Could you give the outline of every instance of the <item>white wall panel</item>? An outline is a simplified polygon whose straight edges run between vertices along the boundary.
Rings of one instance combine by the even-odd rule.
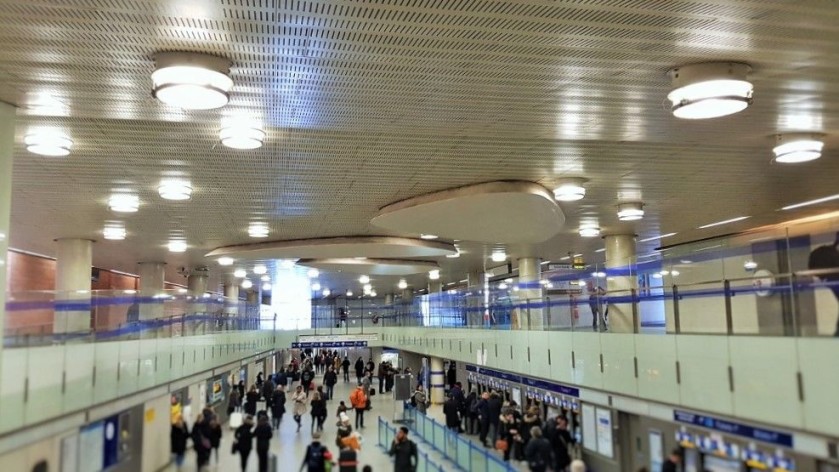
[[[732,414],[733,410],[731,394],[729,387],[728,372],[727,366],[729,361],[728,346],[728,338],[724,336],[715,336],[684,335],[676,337],[677,354],[680,365],[681,374],[680,397],[682,405],[708,411]]]
[[[29,397],[26,402],[26,424],[32,424],[58,415],[62,412],[61,403],[61,368],[64,364],[65,346],[47,346],[39,349],[30,349],[28,362],[26,371],[29,382]]]
[[[574,379],[572,364],[573,336],[571,332],[549,332],[548,345],[550,350],[551,362],[550,368],[551,376],[549,377],[558,381],[568,383],[572,383]]]
[[[138,362],[140,355],[140,340],[134,340],[132,341],[125,341],[119,342],[119,362],[118,369],[119,373],[118,382],[118,390],[120,397],[137,391],[138,381]]]
[[[576,332],[572,333],[575,366],[572,375],[572,380],[576,385],[598,388],[603,388],[602,373],[600,368],[601,340],[601,334],[597,333]]]
[[[95,345],[95,349],[96,369],[94,387],[94,403],[99,403],[116,398],[118,394],[117,371],[119,364],[120,342],[114,342],[112,343],[99,343]]]
[[[815,339],[811,338],[798,338],[798,346],[799,366],[802,376],[804,396],[803,411],[803,419],[806,429],[839,437],[839,406],[837,406],[837,392],[839,392],[839,369],[836,364],[839,359],[839,344],[836,339],[832,338]]]
[[[530,348],[530,373],[534,376],[547,379],[551,377],[551,370],[548,361],[548,348],[549,332],[541,331],[531,331],[528,336],[527,346]],[[526,348],[524,353],[525,357],[527,352]]]
[[[30,348],[20,348],[16,349],[4,349],[2,357],[2,376],[0,380],[0,431],[7,431],[22,426],[24,422],[24,400],[25,380],[27,373],[27,367]]]
[[[648,335],[637,335],[635,346],[638,362],[638,395],[643,398],[665,402],[672,404],[679,404],[679,389],[676,376],[676,336]]]
[[[66,378],[65,391],[63,397],[63,412],[70,412],[78,410],[93,404],[94,390],[92,381],[93,367],[95,363],[95,344],[80,344],[67,346],[67,354],[64,360],[64,370]]]
[[[603,389],[635,396],[637,392],[637,382],[635,376],[635,367],[634,363],[636,334],[625,334],[613,333],[601,336],[601,346],[603,357]]]
[[[170,461],[170,398],[168,394],[146,403],[144,408],[143,427],[142,472],[152,472],[162,470]]]

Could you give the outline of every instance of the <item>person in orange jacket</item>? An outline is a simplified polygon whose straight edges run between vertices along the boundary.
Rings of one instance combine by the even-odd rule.
[[[364,413],[367,408],[367,397],[364,392],[362,384],[360,382],[357,387],[350,395],[349,399],[352,406],[355,411],[355,427],[356,429],[364,427]]]

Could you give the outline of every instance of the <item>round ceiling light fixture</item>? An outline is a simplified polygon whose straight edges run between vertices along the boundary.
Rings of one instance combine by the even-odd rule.
[[[265,291],[271,291],[272,289],[272,285],[269,283],[264,283],[262,286],[262,290]]]
[[[173,240],[168,243],[168,249],[170,252],[179,253],[185,252],[187,249],[187,242],[180,240]]]
[[[372,291],[372,285],[368,283],[363,286],[363,291],[364,293],[368,293]]]
[[[433,234],[421,234],[420,237],[421,239],[426,240],[433,240],[438,239],[438,236]]]
[[[262,275],[267,273],[267,267],[264,265],[255,265],[253,269],[253,273],[257,275]]]
[[[234,277],[239,278],[245,278],[247,275],[247,271],[243,269],[238,269],[234,271]]]
[[[219,265],[224,266],[229,266],[233,264],[234,263],[234,259],[229,257],[220,257],[217,261]]]
[[[259,223],[255,224],[251,224],[248,229],[248,233],[250,237],[255,238],[264,238],[269,236],[270,231],[267,225]]]
[[[370,280],[370,277],[367,275],[363,275],[359,277],[359,282],[362,284],[369,284]]]
[[[494,251],[491,256],[491,260],[494,262],[502,262],[506,261],[507,257],[506,253],[503,251]]]
[[[775,162],[789,164],[800,163],[810,161],[817,159],[821,156],[824,145],[821,135],[810,133],[777,134],[777,143],[773,150]]]
[[[320,291],[321,289],[321,285],[317,282],[311,285],[311,290],[316,291]]]
[[[720,62],[694,64],[673,68],[668,73],[672,81],[673,90],[666,96],[672,102],[672,112],[677,118],[690,119],[706,119],[730,115],[744,110],[752,103],[753,85],[746,79],[751,69],[749,65],[741,63]]]
[[[586,190],[583,185],[586,181],[586,179],[580,178],[570,178],[560,181],[559,186],[554,189],[554,196],[556,200],[566,202],[582,200],[586,194]]]
[[[73,142],[63,133],[57,130],[49,129],[42,129],[26,135],[24,141],[27,151],[39,155],[51,157],[63,157],[69,155]]]
[[[596,226],[590,225],[584,225],[579,228],[579,236],[588,238],[600,236],[601,232],[600,228]]]
[[[331,291],[327,288],[325,288],[324,290],[323,288],[322,295],[324,297],[328,297],[331,295]]]
[[[164,199],[177,201],[190,200],[192,192],[192,187],[190,183],[186,181],[174,179],[170,179],[161,181],[158,190],[160,197]]]
[[[187,110],[204,110],[218,108],[227,104],[229,100],[229,93],[233,86],[233,82],[229,76],[231,61],[220,57],[204,54],[184,52],[167,52],[155,54],[156,69],[152,74],[152,95],[165,104]]]
[[[255,126],[239,125],[232,125],[220,129],[219,138],[222,144],[229,148],[241,150],[248,150],[260,148],[264,142],[266,134],[261,128]]]
[[[406,289],[407,289],[407,283],[405,279],[400,279],[397,285],[398,288],[403,290]]]
[[[269,282],[270,280],[270,276],[268,275],[264,275],[261,277],[261,281],[265,282]]]
[[[353,296],[353,292],[351,290],[347,290],[346,293],[346,297],[350,297]]]
[[[104,239],[109,240],[124,240],[126,237],[126,231],[124,227],[116,226],[106,226],[103,230],[103,235]]]
[[[319,271],[316,269],[312,268],[307,271],[307,276],[310,278],[317,278],[319,275]]]
[[[241,283],[241,287],[245,289],[249,289],[253,287],[253,283],[250,280],[246,279]]]
[[[428,276],[430,280],[436,280],[440,279],[440,271],[438,270],[431,270],[433,271],[429,271]]]
[[[620,221],[634,221],[642,219],[644,215],[643,203],[639,202],[626,202],[618,205],[618,210],[617,214]]]
[[[130,213],[137,212],[139,207],[139,197],[135,195],[125,194],[114,194],[109,199],[108,206],[111,211],[123,213]]]

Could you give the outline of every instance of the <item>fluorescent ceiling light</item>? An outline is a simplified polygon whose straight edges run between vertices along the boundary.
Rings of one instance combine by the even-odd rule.
[[[595,249],[595,253],[600,253],[605,252],[606,249],[605,248],[601,248],[596,250]]]
[[[323,289],[322,294],[323,297],[328,297],[331,295],[331,291],[327,288],[325,289]]]
[[[272,289],[272,285],[269,283],[264,283],[262,286],[262,290],[265,291],[271,291]]]
[[[438,280],[440,277],[440,271],[438,270],[432,270],[428,272],[428,276],[430,280]]]
[[[644,215],[643,203],[639,202],[626,202],[618,205],[618,210],[617,214],[620,221],[634,221],[642,219]]]
[[[60,131],[51,129],[42,129],[34,132],[25,136],[24,141],[27,150],[32,153],[44,156],[53,157],[63,157],[69,155],[73,143],[72,140]]]
[[[160,197],[165,199],[178,201],[183,200],[187,200],[191,198],[192,188],[190,183],[185,181],[172,179],[170,180],[165,180],[160,183],[158,190]]]
[[[234,263],[234,259],[229,257],[222,257],[217,260],[217,261],[219,265],[224,266],[229,266],[233,264]]]
[[[156,69],[152,74],[152,93],[155,98],[168,105],[188,110],[202,110],[218,108],[227,104],[229,100],[229,93],[232,88],[233,83],[229,76],[230,61],[226,59],[204,54],[177,52],[158,53],[155,57]]]
[[[503,282],[499,284],[498,287],[501,290],[506,290],[508,287],[507,283]]]
[[[698,227],[698,229],[703,229],[711,227],[723,225],[740,221],[750,218],[750,216],[743,216],[721,221],[708,224]]]
[[[371,291],[369,294],[370,297],[375,297],[377,296],[377,292],[375,291]]]
[[[228,148],[243,150],[247,150],[260,148],[263,144],[266,134],[262,129],[256,127],[237,125],[233,125],[221,129],[219,136],[221,143]]]
[[[741,63],[701,63],[674,68],[669,71],[673,88],[667,97],[671,101],[674,117],[686,119],[704,119],[724,116],[743,111],[752,102],[753,86],[746,78],[752,67]]]
[[[353,296],[353,292],[351,290],[347,290],[346,292],[346,296],[349,297]]]
[[[540,262],[540,265],[547,265],[551,263],[551,261],[549,260],[544,261]]]
[[[315,282],[315,283],[311,285],[311,289],[314,291],[319,291],[321,290],[321,286],[319,283]]]
[[[135,195],[123,194],[114,194],[109,199],[108,207],[111,211],[125,213],[132,213],[138,211],[139,203],[139,197]]]
[[[599,228],[595,226],[585,226],[579,228],[579,235],[582,237],[598,237],[601,233]]]
[[[554,189],[554,195],[556,200],[561,201],[575,201],[583,199],[586,194],[586,189],[582,186],[586,180],[581,178],[570,178],[562,180],[558,187]]]
[[[362,284],[368,284],[370,281],[370,277],[367,275],[361,275],[358,280]]]
[[[319,271],[316,269],[312,268],[307,271],[307,276],[310,278],[317,278],[319,275]]]
[[[405,279],[400,279],[397,286],[400,289],[406,289],[408,285]]]
[[[363,286],[363,290],[365,293],[369,293],[372,289],[372,285],[368,283]]]
[[[513,287],[513,291],[516,292],[517,292],[521,289],[520,288],[518,285],[514,285]]]
[[[261,281],[265,282],[269,282],[270,280],[270,276],[266,274],[261,277]]]
[[[672,232],[674,233],[668,233],[663,235],[651,237],[639,240],[638,242],[646,242],[663,239],[669,237],[676,235],[678,233]]]
[[[168,250],[171,252],[185,252],[187,248],[187,245],[185,241],[170,241],[168,245]]]
[[[259,264],[261,265],[255,265],[253,269],[253,273],[257,275],[262,275],[267,273],[267,267],[264,265]]]
[[[124,227],[106,226],[103,230],[103,235],[104,239],[109,240],[124,240],[126,236],[126,231]]]
[[[234,271],[234,276],[238,278],[243,278],[247,276],[247,271],[243,269],[238,269]]]
[[[506,261],[507,257],[506,253],[504,252],[493,252],[491,256],[491,260],[495,262],[502,262]]]
[[[758,264],[756,262],[752,261],[746,261],[743,266],[745,270],[755,270],[758,266]]]
[[[594,277],[598,278],[602,278],[606,276],[605,272],[593,272],[591,275]]]
[[[803,202],[790,205],[783,207],[782,210],[790,210],[798,208],[812,205],[816,205],[822,203],[839,199],[839,194],[833,195],[817,199]]]
[[[774,158],[776,162],[783,163],[800,163],[814,160],[820,158],[824,144],[820,136],[815,134],[799,133],[793,133],[791,134],[781,134],[777,136],[777,145],[773,148]]]
[[[421,239],[428,240],[433,240],[438,238],[438,236],[437,235],[429,234],[421,234]]]
[[[250,237],[255,238],[263,238],[268,237],[270,231],[267,225],[263,224],[251,224],[248,229],[248,233]]]
[[[245,289],[249,289],[253,287],[253,283],[250,280],[246,279],[241,283],[241,287]]]

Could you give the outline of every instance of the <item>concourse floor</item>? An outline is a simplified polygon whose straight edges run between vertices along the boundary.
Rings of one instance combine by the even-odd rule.
[[[299,434],[291,413],[291,400],[286,404],[287,412],[283,417],[279,431],[274,430],[274,436],[271,441],[271,452],[277,456],[278,470],[294,472],[300,469],[306,447],[311,441],[311,417],[308,413],[303,418],[302,427]],[[378,430],[378,415],[390,421],[393,415],[393,405],[392,394],[379,395],[372,397],[372,410],[365,413],[365,428],[359,430],[364,440],[362,449],[358,454],[360,472],[363,465],[370,465],[375,472],[394,470],[392,462],[385,452],[377,446]],[[327,401],[329,415],[325,424],[321,442],[330,450],[337,460],[338,448],[334,445],[337,432],[335,412],[340,401],[344,400],[349,406],[349,395],[356,386],[356,382],[345,383],[341,381],[335,386],[334,399]],[[212,457],[209,470],[214,471],[235,472],[241,470],[239,455],[231,454],[233,432],[225,427],[219,452],[219,463]],[[194,451],[189,450],[182,471],[187,472],[197,471]],[[249,458],[247,472],[258,471],[258,463],[255,446]],[[173,463],[163,470],[168,471],[177,471]],[[354,412],[350,411],[348,414],[354,427]],[[318,385],[322,376],[317,376]],[[421,449],[426,449],[420,444]]]

